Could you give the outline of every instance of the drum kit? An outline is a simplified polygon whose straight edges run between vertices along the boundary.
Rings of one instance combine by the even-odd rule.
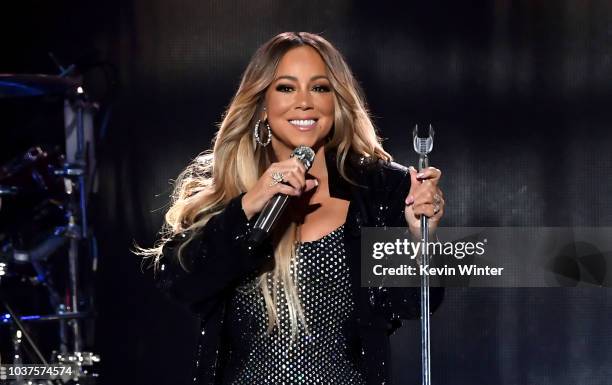
[[[95,146],[93,122],[97,104],[89,100],[81,78],[68,76],[0,74],[0,104],[8,99],[51,96],[64,102],[64,142],[52,148],[36,144],[0,167],[0,365],[69,365],[77,368],[70,378],[35,380],[17,377],[1,383],[16,384],[60,384],[65,383],[94,384],[98,378],[97,367],[101,357],[89,350],[93,344],[93,323],[95,316],[93,283],[97,267],[95,236],[89,222],[88,209],[95,177]]]

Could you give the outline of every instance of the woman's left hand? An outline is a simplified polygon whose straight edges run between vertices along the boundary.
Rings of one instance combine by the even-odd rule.
[[[420,174],[412,165],[409,169],[411,180],[410,190],[405,201],[405,217],[411,233],[415,238],[420,238],[420,218],[422,214],[429,218],[429,231],[432,232],[437,228],[438,224],[444,213],[444,203],[443,194],[438,185],[441,175],[441,171],[433,167],[429,167],[425,169]]]

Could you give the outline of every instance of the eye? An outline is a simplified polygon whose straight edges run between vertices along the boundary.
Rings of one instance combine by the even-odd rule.
[[[314,91],[319,92],[330,92],[330,87],[325,85],[315,85],[313,88]]]
[[[289,85],[283,84],[279,84],[278,86],[277,84],[276,90],[280,92],[291,92],[293,89],[293,87]]]

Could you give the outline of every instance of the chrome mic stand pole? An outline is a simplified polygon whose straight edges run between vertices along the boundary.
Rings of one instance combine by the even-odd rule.
[[[421,274],[421,294],[420,298],[421,322],[421,349],[422,371],[422,385],[431,385],[430,348],[430,340],[429,277],[427,274]],[[413,131],[413,143],[415,152],[419,155],[419,161],[418,168],[419,172],[423,172],[429,165],[428,153],[432,151],[434,132],[433,128],[430,124],[428,129],[419,129],[417,124]],[[430,257],[428,251],[429,234],[428,217],[422,214],[420,219],[422,248],[421,251],[421,265],[425,266],[429,265]]]
[[[65,176],[69,177],[73,186],[70,191],[71,199],[70,209],[68,215],[69,220],[68,233],[70,240],[70,244],[68,256],[69,272],[70,312],[79,313],[80,302],[79,293],[80,284],[79,279],[79,263],[83,256],[81,250],[81,242],[89,238],[87,207],[87,185],[86,180],[88,172],[88,154],[85,136],[84,112],[89,105],[82,87],[78,87],[74,96],[73,103],[75,114],[76,148],[73,163],[65,166],[64,172]],[[80,320],[74,318],[70,321],[73,337],[73,352],[81,352],[83,347]]]
[[[85,352],[84,329],[83,322],[92,315],[92,301],[84,304],[82,300],[82,290],[84,281],[80,273],[84,270],[80,263],[85,261],[89,270],[89,258],[92,252],[90,244],[84,252],[84,244],[92,239],[91,229],[89,225],[88,205],[89,187],[95,165],[95,141],[93,131],[93,122],[92,111],[96,109],[96,104],[89,100],[82,86],[78,86],[64,102],[64,111],[66,142],[66,162],[62,170],[56,170],[55,174],[60,175],[68,180],[66,193],[71,197],[67,212],[68,224],[66,234],[70,241],[70,246],[68,252],[68,263],[69,267],[68,284],[70,295],[69,302],[66,307],[57,310],[60,324],[65,321],[63,316],[70,314],[77,316],[66,317],[73,338],[71,350],[60,351],[55,358],[58,363],[77,363],[79,367],[79,376],[93,378],[97,375],[91,370],[84,368],[100,361],[100,357],[92,352]],[[60,336],[65,336],[66,327],[60,327]],[[83,308],[90,308],[85,313]]]

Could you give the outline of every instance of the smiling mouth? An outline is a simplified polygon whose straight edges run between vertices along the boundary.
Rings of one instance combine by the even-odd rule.
[[[317,126],[316,125],[317,120],[315,119],[307,119],[303,120],[289,120],[289,123],[296,127],[297,128],[301,131],[307,131],[312,129]]]

